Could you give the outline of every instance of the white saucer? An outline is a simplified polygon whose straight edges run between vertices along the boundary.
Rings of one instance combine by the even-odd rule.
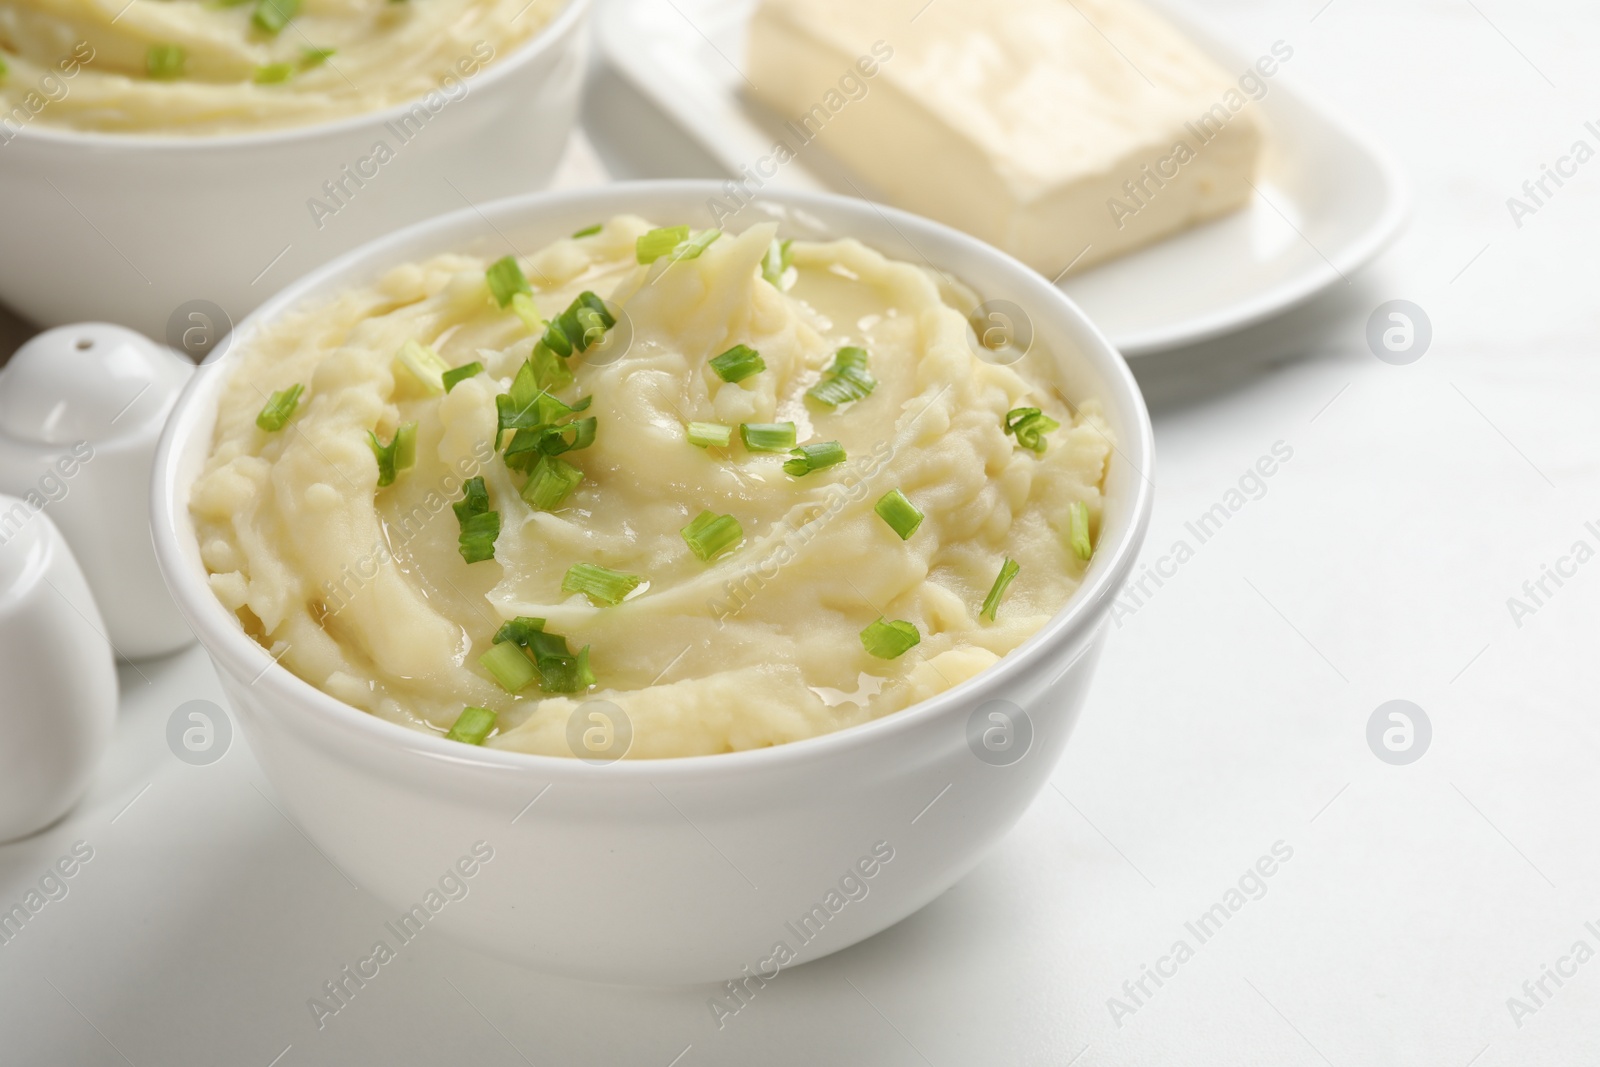
[[[1287,86],[1280,72],[1257,105],[1270,130],[1271,144],[1254,200],[1245,210],[1066,279],[1061,285],[1128,356],[1173,349],[1244,328],[1294,306],[1333,284],[1342,284],[1397,234],[1409,209],[1404,179],[1385,153],[1319,105]],[[614,0],[598,9],[599,38],[611,64],[732,173],[771,152],[774,138],[742,100],[745,28],[755,0]],[[1257,58],[1219,41],[1205,25],[1171,0],[1152,2],[1228,71],[1244,72]],[[825,189],[849,195],[868,190],[818,168],[814,159],[788,163],[768,184],[775,187]]]

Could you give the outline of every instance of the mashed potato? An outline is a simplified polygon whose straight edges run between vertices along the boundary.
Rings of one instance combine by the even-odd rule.
[[[447,731],[469,705],[493,725],[490,747],[574,756],[569,727],[592,704],[626,716],[633,757],[674,757],[748,749],[812,737],[903,709],[977,674],[1038,630],[1074,592],[1087,565],[1086,530],[1097,529],[1111,438],[1092,399],[1070,408],[1053,385],[1052,357],[1037,349],[1009,367],[980,357],[968,324],[927,269],[887,258],[853,240],[793,244],[782,257],[772,223],[717,237],[698,257],[636,262],[637,240],[651,225],[626,215],[517,261],[532,290],[503,308],[485,275],[508,277],[481,258],[451,254],[394,269],[378,283],[286,317],[240,342],[220,405],[214,449],[190,503],[212,588],[245,629],[299,676],[352,705],[417,729]],[[537,365],[568,370],[575,380],[550,386],[575,412],[557,408],[548,442],[582,479],[564,495],[531,490],[514,442],[515,378]],[[571,656],[513,694],[484,666],[504,623],[537,618]],[[600,295],[613,326],[564,360],[548,353],[546,324],[588,291]],[[871,392],[833,407],[807,395],[839,365],[840,348],[865,349]],[[763,424],[787,423],[798,445],[838,442],[847,458],[807,473],[804,455],[757,451]],[[498,520],[491,557],[467,563],[470,519],[456,513],[477,477]],[[703,560],[684,533],[703,513],[732,517],[739,529],[721,553]],[[608,598],[569,592],[573,565],[597,565],[630,577]],[[904,540],[879,509],[896,489],[923,518]],[[889,622],[919,643],[891,659],[866,647]],[[1019,567],[991,622],[979,612],[1006,558]],[[1007,432],[1008,412],[1042,408],[1041,436]],[[693,444],[689,423],[721,426],[729,444]],[[257,415],[292,408],[280,429],[262,430]],[[380,457],[415,422],[415,446]],[[439,369],[466,367],[444,392]],[[298,404],[271,401],[298,384]],[[592,440],[574,426],[592,417]]]
[[[471,77],[547,26],[564,0],[101,0],[0,0],[0,122],[8,117],[90,131],[203,135],[230,134],[333,120],[441,92],[451,99],[462,93]]]

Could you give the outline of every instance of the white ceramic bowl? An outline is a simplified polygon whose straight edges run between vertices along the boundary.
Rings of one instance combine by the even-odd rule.
[[[1069,300],[1022,264],[965,235],[915,216],[841,197],[785,192],[765,196],[727,223],[734,230],[781,211],[792,235],[852,235],[896,258],[937,263],[986,297],[1007,299],[1027,310],[1040,343],[1059,357],[1068,397],[1100,397],[1117,437],[1099,546],[1083,587],[1040,633],[985,673],[931,700],[870,723],[781,747],[713,756],[606,764],[474,748],[403,728],[345,705],[279,667],[209,592],[187,508],[190,487],[208,454],[225,367],[201,370],[179,401],[158,452],[152,508],[157,556],[180,609],[212,657],[263,769],[306,834],[346,874],[400,913],[422,904],[424,919],[491,952],[542,970],[602,981],[648,983],[712,980],[780,968],[773,946],[785,941],[800,962],[846,947],[911,914],[953,884],[1001,837],[1045,785],[1083,703],[1112,603],[1137,554],[1151,511],[1152,430],[1140,395],[1123,359]],[[709,224],[707,201],[722,191],[711,182],[675,181],[617,185],[589,191],[517,198],[432,220],[365,247],[308,276],[267,302],[238,328],[238,345],[290,308],[374,279],[391,266],[449,250],[503,251],[506,234],[525,252],[617,212],[635,212],[660,222]],[[427,913],[425,896],[481,840],[494,854],[466,881],[468,896]],[[989,755],[979,737],[1003,744],[1007,724],[996,712],[1009,714],[1014,746],[1008,755]]]
[[[51,127],[36,120],[0,145],[0,204],[4,204],[8,254],[0,257],[0,301],[42,327],[92,320],[123,324],[198,356],[193,342],[213,340],[285,283],[351,249],[423,218],[541,187],[564,152],[579,101],[586,50],[588,0],[570,0],[549,26],[455,88],[430,102],[438,108],[398,126],[417,101],[330,122],[250,134],[208,137],[91,133]],[[388,145],[394,157],[380,166],[374,154],[379,141]],[[334,201],[323,188],[331,180],[349,191]],[[313,197],[338,211],[312,213]]]

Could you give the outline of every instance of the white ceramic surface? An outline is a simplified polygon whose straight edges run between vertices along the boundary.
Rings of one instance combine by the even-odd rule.
[[[1407,215],[1409,199],[1404,180],[1386,153],[1321,105],[1284,83],[1294,77],[1295,59],[1289,58],[1266,83],[1266,93],[1255,106],[1270,128],[1271,147],[1257,180],[1258,194],[1246,209],[1070,277],[1060,285],[1127,356],[1176,348],[1240,329],[1290,308],[1334,284],[1342,283],[1394,239]],[[749,176],[755,162],[770,156],[781,131],[773,129],[746,104],[744,62],[746,25],[756,0],[616,0],[600,11],[598,40],[612,64],[732,173]],[[846,195],[874,195],[873,189],[812,148],[768,179],[766,187],[833,191]],[[1270,37],[1249,53],[1225,42],[1181,0],[1150,0],[1228,71],[1243,73],[1269,52]]]
[[[175,651],[194,639],[165,590],[149,540],[148,486],[158,438],[180,391],[194,371],[192,363],[127,328],[101,323],[82,323],[45,332],[26,343],[0,371],[0,491],[42,503],[67,539],[88,580],[111,642],[119,654],[132,660]]]
[[[576,113],[585,59],[587,0],[572,0],[541,34],[425,106],[420,118],[408,118],[417,101],[325,124],[236,136],[192,137],[97,134],[55,129],[34,121],[0,147],[0,203],[6,204],[5,255],[0,257],[0,301],[42,326],[96,319],[120,323],[181,348],[196,313],[205,318],[209,342],[288,281],[366,241],[428,216],[542,186],[559,161]],[[391,158],[379,162],[378,143],[387,144]],[[346,192],[330,196],[326,183],[340,184]],[[335,212],[312,210],[313,199]]]
[[[988,297],[1005,297],[1030,311],[1040,350],[1054,352],[1067,396],[1101,398],[1119,441],[1108,476],[1109,499],[1095,560],[1080,593],[1031,641],[980,677],[904,712],[836,734],[776,748],[708,757],[604,765],[467,747],[402,728],[341,704],[276,665],[209,592],[186,507],[189,489],[208,452],[227,359],[202,370],[179,403],[162,443],[153,491],[157,555],[176,600],[210,655],[265,771],[296,821],[342,871],[397,909],[409,908],[480,840],[496,853],[472,887],[471,903],[445,908],[432,922],[491,952],[560,974],[618,982],[675,982],[724,978],[761,965],[790,922],[805,914],[882,841],[887,848],[942,790],[960,795],[965,806],[936,851],[906,852],[879,871],[867,902],[834,916],[826,951],[843,948],[903,918],[948,888],[1007,830],[1044,784],[1070,734],[1104,636],[1104,621],[1142,539],[1151,504],[1151,433],[1143,402],[1123,360],[1068,299],[1020,264],[949,228],[845,198],[788,193],[759,202],[728,224],[736,229],[778,212],[794,234],[851,234],[898,258],[926,255]],[[704,225],[709,182],[657,182],[504,202],[430,221],[360,250],[296,283],[239,326],[238,345],[287,309],[375,277],[392,265],[449,249],[501,249],[507,236],[525,251],[620,210]],[[1007,767],[979,760],[968,736],[990,726],[991,701],[1006,701],[1025,712],[1033,736],[1025,755]]]
[[[0,843],[30,834],[58,820],[82,797],[110,739],[117,708],[117,684],[112,651],[102,636],[104,627],[84,576],[62,536],[47,515],[20,498],[0,494],[0,680],[0,731],[6,740],[0,746]]]

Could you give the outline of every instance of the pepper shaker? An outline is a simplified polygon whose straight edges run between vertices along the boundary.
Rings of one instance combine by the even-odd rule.
[[[133,660],[176,651],[194,640],[172,602],[157,567],[150,534],[149,493],[154,450],[167,417],[194,368],[190,361],[130,330],[109,324],[88,323],[62,327],[42,333],[20,348],[0,373],[0,491],[21,499],[31,510],[46,510],[72,549],[104,618],[108,638],[119,655]],[[0,514],[0,536],[7,532]]]
[[[0,494],[0,676],[6,683],[0,687],[0,843],[30,834],[56,821],[81,798],[109,740],[117,710],[117,682],[112,648],[102,635],[105,629],[85,578],[63,536],[43,511],[33,509],[27,501]]]

